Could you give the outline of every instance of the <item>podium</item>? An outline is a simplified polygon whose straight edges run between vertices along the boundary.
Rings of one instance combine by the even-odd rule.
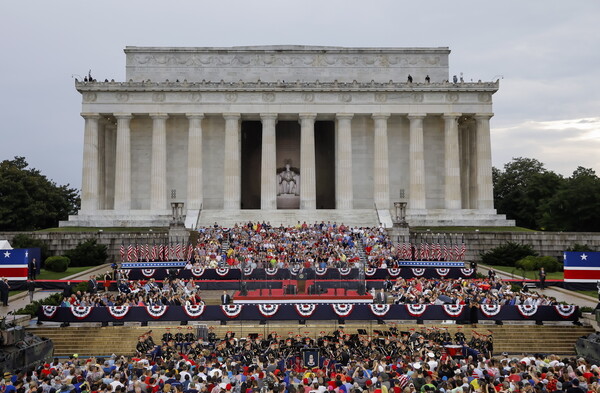
[[[305,294],[306,292],[306,275],[302,272],[300,272],[297,277],[296,284],[298,291],[299,294]]]

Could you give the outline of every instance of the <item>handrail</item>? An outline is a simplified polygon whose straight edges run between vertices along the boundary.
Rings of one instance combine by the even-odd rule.
[[[194,230],[197,230],[199,226],[200,219],[201,213],[203,209],[203,203],[201,203],[200,206],[195,225]]]
[[[374,206],[377,217],[377,220],[380,227],[382,224],[380,216],[375,202],[374,201]]]

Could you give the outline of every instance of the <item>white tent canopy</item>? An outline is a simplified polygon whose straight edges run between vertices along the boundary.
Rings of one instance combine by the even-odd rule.
[[[12,250],[13,248],[10,244],[8,240],[0,240],[0,250]]]

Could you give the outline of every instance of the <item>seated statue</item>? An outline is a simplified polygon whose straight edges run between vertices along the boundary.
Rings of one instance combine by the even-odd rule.
[[[290,164],[286,164],[284,170],[280,172],[277,176],[278,188],[278,195],[286,195],[284,194],[293,195],[299,195],[299,174],[292,170]]]

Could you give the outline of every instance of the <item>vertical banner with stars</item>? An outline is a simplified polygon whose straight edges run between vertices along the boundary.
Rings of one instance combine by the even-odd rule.
[[[564,260],[564,282],[595,283],[600,280],[600,252],[564,252],[563,258]]]
[[[0,277],[5,277],[10,281],[18,281],[27,280],[28,276],[29,261],[36,257],[36,264],[39,264],[40,254],[39,248],[33,249],[20,249],[0,250]]]

